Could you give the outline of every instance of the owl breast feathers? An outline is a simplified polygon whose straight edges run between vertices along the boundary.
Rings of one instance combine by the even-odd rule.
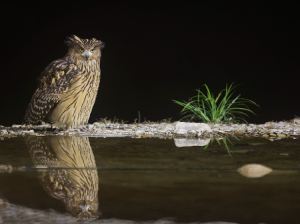
[[[55,122],[68,128],[76,128],[88,122],[93,105],[94,105],[100,82],[100,66],[101,50],[104,46],[103,42],[94,38],[92,39],[82,39],[72,34],[65,42],[68,47],[68,51],[64,58],[56,60],[51,63],[47,66],[38,79],[38,87],[33,96],[28,106],[23,123],[26,124],[36,124],[42,121]]]

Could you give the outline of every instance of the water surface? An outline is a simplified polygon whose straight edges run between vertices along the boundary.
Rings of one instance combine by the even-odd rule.
[[[44,212],[48,209],[77,218],[109,219],[114,218],[125,220],[148,221],[166,218],[175,222],[208,222],[219,221],[241,223],[298,223],[298,214],[300,199],[299,177],[300,163],[300,141],[296,139],[285,139],[272,142],[268,140],[259,138],[237,139],[230,139],[226,141],[230,151],[230,155],[221,139],[219,144],[215,141],[207,146],[183,147],[177,147],[173,139],[166,139],[148,138],[144,139],[122,138],[55,137],[39,137],[11,138],[0,141],[0,164],[10,164],[15,169],[11,172],[0,172],[0,198],[5,199],[11,204]],[[274,169],[270,174],[257,178],[248,178],[235,171],[241,166],[252,163],[261,164]],[[0,205],[0,217],[3,216],[3,205]]]

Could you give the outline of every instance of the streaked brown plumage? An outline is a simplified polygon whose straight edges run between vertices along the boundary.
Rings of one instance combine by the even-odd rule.
[[[38,87],[33,96],[28,106],[23,123],[26,124],[36,124],[42,121],[56,122],[60,124],[66,125],[67,128],[76,128],[88,122],[92,108],[95,102],[96,97],[100,81],[100,66],[101,50],[104,46],[103,42],[94,38],[90,39],[81,39],[73,34],[71,37],[67,37],[66,44],[69,48],[65,57],[54,61],[47,66],[38,79]]]
[[[42,186],[49,195],[64,202],[67,210],[69,212],[77,219],[93,219],[98,218],[101,214],[98,210],[98,177],[95,160],[89,141],[88,137],[62,136],[54,136],[42,138],[41,137],[27,136],[25,140],[33,162],[37,166],[45,166],[49,168],[56,168],[45,171],[38,172],[38,177]]]

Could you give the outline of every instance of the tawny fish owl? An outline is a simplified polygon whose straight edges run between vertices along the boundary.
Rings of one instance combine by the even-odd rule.
[[[65,57],[54,61],[47,66],[38,79],[38,87],[33,96],[28,106],[23,123],[26,124],[36,124],[42,121],[55,122],[62,124],[69,129],[74,128],[78,128],[79,126],[87,123],[91,113],[92,108],[95,102],[96,97],[100,81],[100,66],[101,50],[104,46],[103,42],[94,38],[90,39],[82,39],[72,34],[65,42],[69,49]]]

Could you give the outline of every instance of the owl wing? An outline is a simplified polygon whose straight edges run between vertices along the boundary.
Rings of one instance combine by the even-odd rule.
[[[60,99],[61,95],[66,92],[73,78],[78,74],[77,67],[68,60],[66,59],[59,59],[54,61],[49,65],[47,66],[38,79],[38,87],[33,96],[27,108],[23,123],[27,124],[31,123],[34,124],[43,121],[46,116],[52,107],[56,105]]]

